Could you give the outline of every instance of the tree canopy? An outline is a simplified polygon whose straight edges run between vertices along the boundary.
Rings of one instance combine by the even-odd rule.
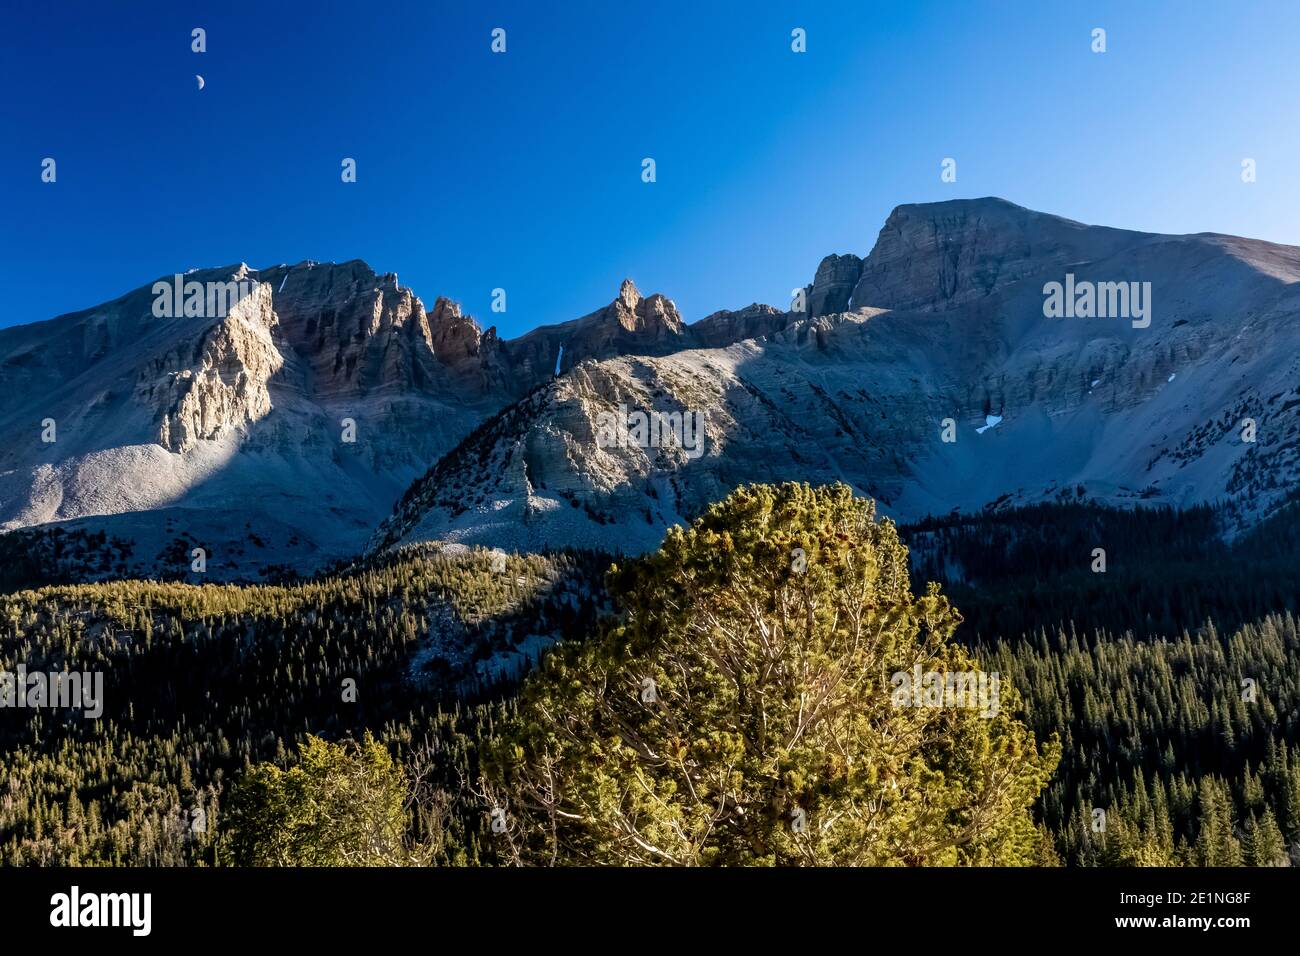
[[[332,743],[310,735],[301,747],[297,764],[287,771],[267,762],[252,767],[232,792],[230,814],[231,851],[236,864],[258,866],[343,866],[394,865],[420,861],[418,852],[413,856],[406,842],[408,785],[405,774],[382,745],[367,734],[362,742]]]
[[[500,854],[512,862],[654,865],[855,865],[1022,864],[1038,861],[1044,841],[1029,808],[1050,777],[1060,754],[1054,739],[1040,749],[1016,713],[1019,698],[1009,686],[986,680],[999,698],[976,706],[899,701],[899,675],[980,677],[975,661],[950,639],[960,618],[934,585],[917,597],[910,588],[907,554],[892,523],[876,519],[873,501],[854,497],[849,488],[789,484],[740,488],[689,527],[671,529],[660,551],[611,571],[611,589],[623,613],[591,640],[562,646],[524,686],[516,723],[495,749],[483,795],[499,820]]]

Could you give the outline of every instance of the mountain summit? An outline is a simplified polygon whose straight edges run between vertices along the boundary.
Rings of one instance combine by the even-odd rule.
[[[1296,317],[1300,310],[1300,249],[1221,235],[1167,236],[1085,225],[993,198],[900,206],[889,215],[869,253],[828,255],[807,287],[804,313],[755,304],[686,324],[672,301],[625,280],[607,306],[504,342],[445,297],[427,307],[411,290],[359,261],[201,270],[165,280],[201,289],[233,283],[248,291],[219,314],[157,316],[155,284],[89,310],[0,332],[0,525],[9,530],[54,524],[111,532],[129,543],[135,571],[175,570],[177,556],[204,547],[212,574],[247,577],[274,563],[308,569],[361,549],[424,539],[535,548],[572,544],[637,550],[655,545],[665,529],[746,481],[845,480],[901,519],[1004,502],[1083,496],[1124,503],[1228,501],[1243,523],[1267,513],[1296,482]],[[697,420],[704,422],[701,446],[647,439],[643,426]],[[1044,293],[1054,283],[1082,296],[1066,317],[1050,317]],[[1146,309],[1149,319],[1102,315],[1086,302]],[[622,416],[618,441],[605,442],[611,416]]]
[[[409,483],[486,418],[554,376],[557,365],[629,354],[667,354],[693,340],[673,302],[658,294],[643,297],[628,279],[610,304],[582,318],[504,342],[443,296],[429,308],[395,276],[354,260],[252,269],[243,264],[164,278],[95,308],[0,333],[0,428],[12,439],[0,452],[0,526],[7,530],[55,524],[106,531],[131,543],[137,571],[149,573],[201,543],[214,555],[213,574],[244,577],[275,563],[307,568],[357,552]],[[729,341],[752,327],[742,319],[728,327],[720,316],[702,329],[709,341]],[[208,311],[205,292],[222,292],[216,311]],[[171,307],[173,301],[195,304],[192,315]],[[162,287],[166,315],[156,314]]]
[[[376,549],[421,540],[447,540],[533,550],[561,545],[639,550],[655,547],[667,526],[691,517],[741,482],[846,481],[900,519],[1014,503],[1086,498],[1121,504],[1226,502],[1233,520],[1248,524],[1267,514],[1298,481],[1294,444],[1300,437],[1295,328],[1300,310],[1300,249],[1220,235],[1169,236],[1090,226],[992,198],[900,206],[889,216],[868,256],[828,255],[807,288],[807,311],[735,339],[704,343],[698,322],[680,350],[586,363],[485,423],[411,488],[371,543]],[[703,415],[703,453],[690,455],[675,441],[601,443],[602,422],[637,415]],[[1053,283],[1101,297],[1071,318],[1049,318],[1045,291]],[[1103,315],[1111,300],[1147,315]]]

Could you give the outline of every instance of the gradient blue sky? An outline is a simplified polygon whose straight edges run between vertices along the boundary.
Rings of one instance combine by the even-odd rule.
[[[65,3],[5,0],[0,29],[0,325],[24,323],[91,306],[179,270],[245,261],[256,267],[284,262],[363,258],[430,301],[445,293],[506,336],[589,312],[612,299],[623,276],[674,299],[688,321],[757,300],[783,305],[828,252],[866,253],[893,205],[991,194],[1087,222],[1166,232],[1220,231],[1300,245],[1300,4],[1293,2],[804,2],[343,3]],[[490,53],[490,30],[508,29],[508,53]],[[489,312],[492,288],[508,290],[508,313]],[[340,182],[341,158],[358,160],[358,183]],[[1258,183],[1241,183],[1241,158],[1257,159]],[[190,52],[190,30],[207,29],[208,53]],[[1090,30],[1107,29],[1108,53],[1092,54]],[[57,159],[58,183],[40,183],[40,162]],[[793,27],[807,29],[808,53],[790,52]],[[958,161],[958,182],[939,181],[944,156]],[[658,182],[641,183],[641,159],[656,158]]]

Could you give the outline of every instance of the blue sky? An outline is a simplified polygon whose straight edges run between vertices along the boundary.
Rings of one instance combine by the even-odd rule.
[[[688,321],[757,300],[783,305],[831,251],[866,254],[890,209],[901,203],[990,195],[1089,222],[1166,232],[1220,231],[1300,244],[1300,3],[1278,3],[804,2],[341,3],[7,3],[0,26],[0,257],[5,293],[0,325],[35,321],[94,305],[174,271],[245,261],[253,265],[361,258],[431,300],[446,294],[507,336],[588,312],[612,300],[624,275],[675,300]],[[190,30],[206,28],[208,52],[191,53]],[[507,29],[507,53],[490,52],[492,28]],[[357,159],[357,183],[340,182],[342,158]],[[939,181],[943,158],[957,159],[957,183]],[[1090,52],[1092,28],[1107,30],[1107,53]],[[57,183],[39,181],[44,157],[57,159]],[[489,312],[495,287],[507,289],[508,312]],[[1242,184],[1241,160],[1256,159],[1258,182]],[[641,182],[642,158],[656,159],[657,183]],[[807,32],[807,53],[791,52],[790,32]]]

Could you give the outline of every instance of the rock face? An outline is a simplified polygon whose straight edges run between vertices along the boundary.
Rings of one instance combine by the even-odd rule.
[[[429,341],[435,359],[440,362],[461,391],[484,395],[507,384],[502,364],[501,344],[494,327],[484,332],[471,317],[463,315],[459,304],[440,296],[435,302],[429,321],[431,331]]]
[[[808,311],[795,314],[756,304],[686,324],[671,301],[624,282],[609,304],[585,316],[504,342],[443,297],[429,309],[392,274],[377,274],[362,262],[203,270],[184,277],[187,282],[247,281],[252,292],[222,316],[156,319],[150,286],[86,311],[0,333],[0,529],[62,522],[119,535],[131,543],[130,573],[167,573],[196,546],[208,550],[208,578],[252,576],[265,565],[288,563],[304,571],[363,548],[437,539],[536,549],[570,544],[626,551],[654,547],[664,530],[749,480],[847,481],[897,518],[1070,496],[1124,503],[1229,502],[1243,525],[1265,515],[1297,484],[1300,458],[1300,249],[1219,235],[1162,236],[1089,226],[990,199],[898,207],[867,256],[829,255],[808,285]],[[1043,303],[1048,282],[1141,290],[1148,320],[1048,317]],[[638,412],[666,429],[628,439]],[[704,440],[688,447],[682,424],[701,421]],[[616,418],[625,440],[606,441]]]
[[[881,498],[898,493],[899,462],[883,449],[884,434],[871,434],[847,420],[845,408],[869,425],[879,407],[889,403],[899,420],[919,420],[925,401],[905,390],[887,398],[858,388],[855,379],[875,369],[865,346],[870,314],[797,320],[767,338],[747,340],[721,349],[690,349],[663,356],[628,356],[584,362],[488,420],[409,489],[394,515],[381,526],[371,544],[377,550],[403,542],[439,540],[531,550],[568,546],[637,551],[656,546],[668,525],[683,521],[742,482],[768,480],[838,481],[845,465],[878,475],[867,487]],[[654,412],[671,425],[645,446],[633,436],[611,443],[609,423],[625,416]],[[672,423],[697,414],[700,431],[671,430]],[[808,362],[820,369],[817,384],[805,378]],[[836,401],[823,385],[842,385],[845,394]]]
[[[376,388],[395,392],[456,392],[458,396],[480,398],[501,388],[505,377],[501,366],[500,345],[493,328],[484,333],[471,317],[463,315],[458,304],[439,296],[429,312],[411,290],[400,286],[394,273],[377,276],[363,261],[355,260],[340,264],[307,263],[261,270],[256,274],[275,289],[276,310],[290,347],[307,362],[315,393],[333,397],[367,394]]]
[[[1268,513],[1300,480],[1300,340],[1300,249],[1216,235],[1162,236],[1090,227],[990,199],[901,207],[891,215],[852,290],[853,311],[819,315],[842,300],[855,268],[852,256],[825,259],[810,287],[810,317],[777,316],[774,310],[710,317],[710,324],[731,329],[770,319],[772,327],[743,341],[712,340],[692,326],[695,347],[664,356],[625,357],[586,363],[493,418],[410,489],[396,513],[378,530],[371,547],[433,539],[528,549],[566,545],[633,551],[655,547],[668,525],[693,516],[743,481],[847,481],[900,520],[994,505],[1084,497],[1120,504],[1229,502],[1231,518],[1245,525]],[[1150,324],[1140,328],[1128,317],[1062,319],[1044,315],[1044,285],[1069,274],[1081,282],[1150,282]],[[673,440],[654,446],[600,442],[602,417],[632,411],[701,415],[706,424],[702,454],[687,456]],[[1255,442],[1242,441],[1245,421],[1253,423]]]
[[[198,337],[197,342],[182,344],[154,358],[139,371],[133,396],[140,405],[154,409],[157,423],[156,443],[179,455],[192,450],[202,442],[217,441],[266,416],[271,410],[270,380],[285,364],[275,341],[277,326],[269,286],[258,282],[250,296],[242,300]]]
[[[557,325],[541,327],[509,343],[507,348],[512,374],[520,380],[535,384],[553,374],[558,359],[563,370],[585,359],[609,357],[624,354],[665,354],[685,346],[689,339],[687,328],[674,304],[659,293],[644,298],[630,279],[625,279],[616,298],[607,306],[580,318]]]
[[[0,396],[0,428],[17,439],[0,453],[0,524],[9,529],[69,520],[134,540],[139,571],[168,570],[154,561],[184,534],[202,543],[211,555],[212,576],[246,574],[286,559],[305,568],[354,552],[408,482],[511,396],[497,393],[495,335],[484,335],[450,303],[440,299],[433,315],[391,275],[378,276],[361,262],[323,265],[311,262],[258,271],[243,266],[190,273],[185,282],[246,281],[251,292],[222,315],[156,318],[150,287],[103,306],[33,326],[0,330],[0,381],[23,383]],[[53,422],[53,441],[42,441],[44,421]]]
[[[1149,234],[1091,226],[1023,208],[1002,200],[993,198],[898,206],[888,217],[869,256],[865,260],[852,295],[853,305],[928,311],[948,309],[979,300],[1019,280],[1067,263],[1093,261],[1116,255],[1157,238]]]
[[[786,327],[799,317],[791,313],[784,313],[771,306],[755,303],[740,310],[734,311],[723,310],[709,315],[689,327],[694,347],[709,348],[720,348],[749,339],[767,336]]]
[[[862,273],[863,260],[855,255],[828,255],[818,267],[813,283],[808,289],[807,306],[809,314],[814,317],[842,312],[849,308],[852,295]]]
[[[410,289],[356,260],[339,264],[311,262],[254,270],[245,266],[197,271],[182,277],[186,283],[246,282],[251,292],[222,315],[156,318],[150,286],[102,306],[42,323],[0,331],[0,429],[15,439],[0,451],[0,528],[13,529],[66,521],[134,540],[138,573],[169,570],[158,555],[189,552],[172,546],[185,533],[222,558],[209,563],[212,576],[247,576],[262,566],[290,562],[304,570],[357,551],[405,487],[488,416],[553,378],[563,348],[563,365],[627,354],[668,354],[693,340],[674,304],[660,294],[643,297],[629,279],[609,305],[581,318],[504,342],[443,296],[428,310]],[[755,306],[730,322],[708,322],[703,334],[721,344],[786,321],[777,311]],[[53,442],[42,441],[42,422],[54,422]]]

